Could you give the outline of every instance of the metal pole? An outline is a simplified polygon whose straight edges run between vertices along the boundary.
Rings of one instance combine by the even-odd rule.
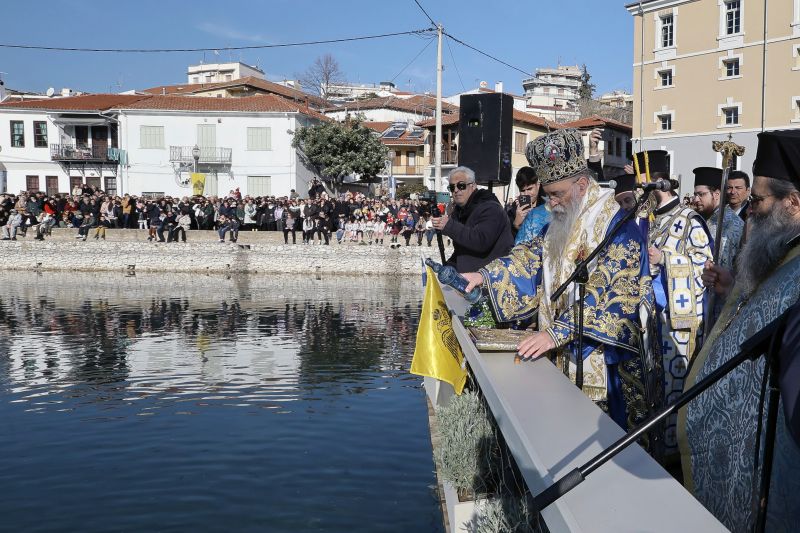
[[[442,96],[442,50],[443,28],[441,24],[437,24],[437,31],[438,42],[437,47],[437,83],[435,129],[435,178],[434,191],[440,191],[442,187]]]

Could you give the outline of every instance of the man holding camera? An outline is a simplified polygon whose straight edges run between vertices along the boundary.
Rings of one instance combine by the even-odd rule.
[[[460,273],[476,271],[495,259],[508,253],[514,244],[509,221],[500,202],[490,190],[478,189],[475,180],[475,173],[467,167],[460,166],[451,171],[448,177],[450,190],[455,207],[450,215],[433,212],[432,227],[451,239],[455,250],[446,263],[454,267]]]

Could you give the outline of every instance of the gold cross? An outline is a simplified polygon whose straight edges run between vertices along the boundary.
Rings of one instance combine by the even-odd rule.
[[[722,169],[729,168],[731,165],[733,155],[740,157],[744,155],[746,147],[735,144],[732,140],[732,134],[729,133],[727,141],[713,141],[712,143],[713,151],[722,153]]]

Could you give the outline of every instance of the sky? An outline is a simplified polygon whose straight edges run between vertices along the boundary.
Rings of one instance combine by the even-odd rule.
[[[7,2],[0,18],[0,44],[103,48],[216,48],[334,39],[424,29],[432,24],[413,0],[336,0],[254,0],[194,1],[172,0],[100,3],[89,0],[45,0],[41,2]],[[187,65],[232,60],[258,65],[269,79],[296,79],[320,56],[329,52],[336,59],[349,82],[374,83],[393,80],[400,90],[436,93],[436,41],[422,36],[410,35],[365,41],[296,47],[238,51],[142,54],[57,52],[0,48],[0,76],[8,88],[44,92],[50,87],[93,92],[113,92],[186,82]],[[431,17],[455,37],[528,73],[539,67],[586,64],[598,94],[618,89],[632,90],[633,20],[621,0],[418,0]],[[445,96],[477,87],[480,81],[504,83],[504,91],[522,95],[523,73],[500,64],[446,38],[443,48],[443,91]]]

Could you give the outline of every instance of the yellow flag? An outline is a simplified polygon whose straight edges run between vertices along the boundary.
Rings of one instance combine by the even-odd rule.
[[[427,284],[417,334],[415,350],[411,366],[410,373],[435,378],[449,383],[453,386],[456,393],[460,395],[466,381],[467,372],[464,366],[464,355],[453,329],[451,316],[447,307],[437,279],[431,268],[427,266]]]
[[[193,195],[198,196],[203,195],[205,186],[205,179],[206,175],[203,173],[191,173],[191,179],[192,183]]]

